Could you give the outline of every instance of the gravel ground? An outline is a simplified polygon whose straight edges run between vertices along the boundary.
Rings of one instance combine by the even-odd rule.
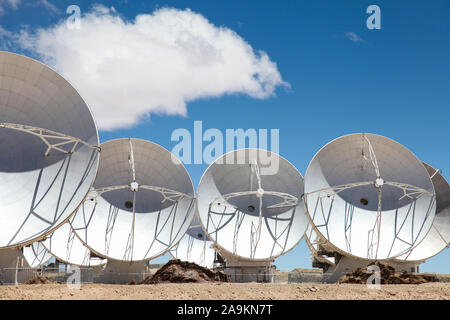
[[[169,299],[173,300],[184,299],[198,299],[202,300],[207,299],[229,300],[238,299],[254,299],[259,300],[282,299],[295,300],[312,299],[365,300],[384,299],[419,299],[450,300],[450,283],[429,283],[417,285],[385,285],[378,289],[369,289],[365,285],[355,284],[271,284],[249,283],[244,284],[232,283],[205,283],[201,284],[171,284],[141,285],[135,286],[123,285],[90,284],[82,285],[80,289],[70,289],[64,284],[49,284],[0,286],[0,299],[70,299],[86,299],[90,300],[97,299]]]

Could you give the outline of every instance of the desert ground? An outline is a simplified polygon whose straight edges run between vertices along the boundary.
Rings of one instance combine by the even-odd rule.
[[[65,300],[86,299],[90,300],[99,299],[103,300],[112,299],[127,299],[140,300],[144,299],[169,300],[206,300],[210,299],[227,300],[247,299],[252,300],[275,300],[279,299],[294,300],[336,299],[341,300],[370,300],[415,299],[450,300],[450,283],[429,283],[417,285],[382,285],[380,289],[369,289],[365,285],[355,284],[281,284],[275,283],[271,284],[257,283],[198,283],[193,284],[167,284],[145,285],[123,285],[89,284],[83,285],[78,289],[69,289],[66,284],[5,285],[0,287],[0,299],[22,299]]]

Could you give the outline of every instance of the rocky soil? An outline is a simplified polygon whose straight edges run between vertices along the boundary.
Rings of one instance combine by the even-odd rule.
[[[377,263],[372,263],[366,268],[359,268],[354,271],[353,272],[343,276],[338,282],[342,284],[344,283],[351,284],[368,284],[367,280],[371,277],[374,272],[368,271],[369,266],[376,265],[380,270],[380,284],[422,284],[430,282],[439,282],[439,279],[435,275],[429,274],[414,274],[405,272],[399,273],[394,268],[383,262],[375,262]]]
[[[24,284],[28,285],[31,284],[57,284],[59,283],[47,277],[43,276],[37,276],[37,277],[26,281]]]
[[[129,300],[207,300],[211,299],[226,300],[256,300],[260,301],[276,299],[297,300],[397,300],[420,300],[424,299],[439,300],[450,300],[450,283],[444,283],[436,282],[417,285],[381,285],[381,289],[376,289],[360,284],[281,284],[209,282],[204,283],[167,283],[152,285],[123,285],[89,284],[83,285],[78,289],[72,289],[64,284],[10,285],[0,286],[0,299],[43,300],[79,299],[90,300],[124,299]]]

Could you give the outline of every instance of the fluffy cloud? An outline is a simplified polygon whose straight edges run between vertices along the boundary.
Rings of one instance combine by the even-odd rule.
[[[69,29],[64,21],[46,29],[40,29],[33,33],[25,31],[16,36],[21,47],[30,50],[36,54],[46,63],[53,67],[70,81],[90,106],[100,130],[108,130],[129,127],[138,123],[153,113],[183,116],[187,114],[186,103],[196,99],[221,96],[227,94],[245,94],[255,98],[263,99],[272,96],[278,85],[289,85],[283,81],[275,63],[262,51],[257,52],[235,32],[227,28],[215,26],[200,14],[191,11],[166,8],[158,10],[150,14],[141,14],[131,21],[125,20],[113,10],[98,5],[91,11],[83,15],[80,29]]]

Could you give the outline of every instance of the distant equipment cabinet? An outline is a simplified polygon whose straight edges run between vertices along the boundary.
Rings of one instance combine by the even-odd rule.
[[[197,206],[200,222],[208,237],[213,241],[215,249],[225,262],[225,272],[236,282],[248,282],[252,281],[271,282],[273,277],[273,269],[271,265],[274,259],[284,254],[297,245],[305,231],[308,223],[301,197],[303,193],[303,178],[293,165],[277,154],[268,151],[256,149],[242,149],[225,154],[216,160],[204,173],[198,186],[197,199]]]

